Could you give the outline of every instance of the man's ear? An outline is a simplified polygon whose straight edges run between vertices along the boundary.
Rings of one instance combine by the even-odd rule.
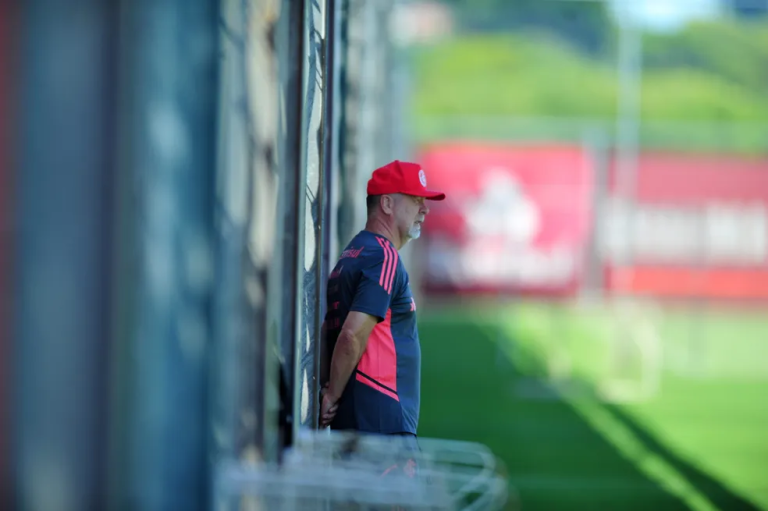
[[[387,214],[393,214],[395,207],[395,197],[392,195],[383,195],[381,198],[381,206],[383,211]]]

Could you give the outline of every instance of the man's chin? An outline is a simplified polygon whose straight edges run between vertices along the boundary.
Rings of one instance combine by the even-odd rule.
[[[419,238],[421,234],[421,229],[419,228],[414,228],[410,230],[408,234],[408,238],[411,240],[415,240]]]

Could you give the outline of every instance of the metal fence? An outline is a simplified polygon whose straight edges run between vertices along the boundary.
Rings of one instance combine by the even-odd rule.
[[[0,285],[8,320],[0,319],[3,376],[0,423],[0,507],[24,509],[202,509],[224,505],[210,487],[217,459],[277,463],[300,432],[316,428],[319,334],[324,313],[324,279],[342,244],[362,225],[364,183],[373,168],[392,156],[393,132],[383,121],[394,105],[388,84],[392,53],[386,4],[368,0],[180,0],[113,2],[37,0],[0,6],[1,94],[2,105],[17,104],[14,116],[3,116],[12,137],[2,139],[2,222],[3,250]]]

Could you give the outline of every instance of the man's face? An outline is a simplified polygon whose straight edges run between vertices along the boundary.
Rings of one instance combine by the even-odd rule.
[[[421,233],[421,227],[429,210],[425,198],[399,194],[396,199],[395,216],[396,222],[402,238],[406,240],[419,238]]]

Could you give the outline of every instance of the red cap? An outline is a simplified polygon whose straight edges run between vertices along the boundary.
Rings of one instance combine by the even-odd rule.
[[[377,195],[399,193],[419,197],[423,197],[429,200],[441,201],[445,199],[445,194],[441,192],[428,190],[426,175],[420,165],[396,160],[375,170],[368,183],[367,190],[368,195]]]

